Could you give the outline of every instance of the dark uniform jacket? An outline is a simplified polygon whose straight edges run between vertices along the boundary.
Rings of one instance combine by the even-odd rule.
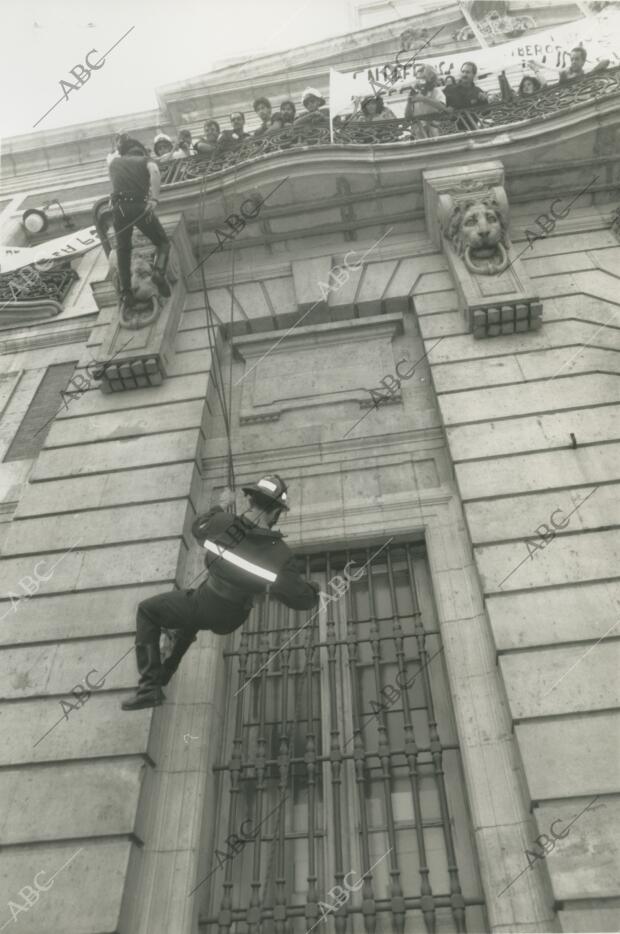
[[[244,518],[225,511],[218,506],[197,517],[192,526],[192,534],[203,547],[207,543],[206,565],[209,571],[209,579],[216,589],[222,584],[225,590],[232,588],[242,595],[250,596],[265,593],[268,587],[271,595],[288,607],[299,610],[310,609],[318,604],[320,587],[316,581],[308,582],[301,576],[292,553],[283,540],[280,532],[259,527]],[[224,550],[224,555],[215,553],[217,549]]]

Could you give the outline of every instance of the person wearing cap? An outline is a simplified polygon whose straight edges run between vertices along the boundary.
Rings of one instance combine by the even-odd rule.
[[[301,100],[306,112],[295,119],[294,123],[296,126],[301,125],[329,125],[329,109],[325,106],[325,100],[316,89],[309,87],[302,92]]]
[[[213,119],[209,119],[204,123],[203,130],[204,135],[196,141],[193,147],[196,153],[201,156],[212,156],[216,154],[218,147],[218,140],[220,133],[220,127],[218,122]]]
[[[169,298],[171,291],[165,276],[170,250],[170,240],[155,213],[159,198],[161,179],[158,167],[153,159],[147,155],[145,147],[137,140],[123,133],[117,144],[118,157],[108,161],[108,171],[112,184],[111,202],[116,243],[120,297],[121,314],[137,304],[131,285],[131,258],[133,229],[135,225],[158,249],[151,277],[162,295]]]
[[[271,123],[272,107],[270,101],[265,97],[258,97],[253,104],[253,109],[261,121],[260,126],[256,129],[252,135],[256,138],[263,136],[270,128]]]
[[[199,630],[209,630],[220,635],[227,635],[241,626],[249,616],[255,598],[267,592],[278,601],[295,610],[310,610],[319,603],[320,583],[302,578],[290,550],[274,527],[283,511],[289,511],[287,484],[276,474],[266,476],[241,488],[247,497],[247,509],[240,517],[221,508],[231,502],[221,499],[220,505],[197,517],[192,526],[192,534],[206,552],[205,562],[208,572],[207,580],[196,589],[178,590],[148,598],[138,605],[136,625],[136,656],[139,678],[136,695],[121,704],[122,710],[136,710],[160,705],[165,698],[162,689],[170,680]],[[162,629],[173,629],[175,637],[171,653],[162,664],[159,644]]]
[[[154,136],[153,150],[155,158],[158,164],[164,164],[170,161],[172,157],[172,152],[174,147],[172,139],[166,134],[160,131]]]

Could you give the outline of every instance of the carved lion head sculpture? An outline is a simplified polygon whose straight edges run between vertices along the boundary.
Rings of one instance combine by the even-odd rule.
[[[499,203],[492,197],[472,197],[471,199],[461,200],[454,205],[444,231],[445,235],[452,243],[457,253],[463,260],[469,271],[475,274],[493,275],[504,271],[508,264],[507,219]]]
[[[152,279],[152,266],[146,256],[134,251],[131,258],[131,283],[132,291],[137,303],[135,307],[121,314],[121,325],[134,330],[149,325],[159,316],[163,303],[157,286]],[[112,249],[108,257],[110,267],[113,272],[117,294],[120,294],[120,284],[118,280],[118,266],[116,250]]]

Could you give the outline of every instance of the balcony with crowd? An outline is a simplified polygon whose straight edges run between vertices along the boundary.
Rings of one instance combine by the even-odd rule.
[[[590,64],[587,49],[578,45],[565,55],[565,65],[554,70],[532,59],[522,63],[518,83],[503,70],[494,75],[481,74],[475,59],[463,63],[458,73],[443,73],[432,65],[414,61],[408,85],[401,82],[396,95],[392,96],[389,71],[385,72],[383,86],[371,95],[352,97],[349,113],[331,113],[326,94],[313,87],[305,88],[298,99],[270,100],[266,95],[255,98],[252,112],[237,111],[204,121],[201,133],[183,127],[175,135],[158,131],[146,150],[159,167],[164,185],[216,173],[267,154],[313,146],[362,146],[386,144],[417,145],[426,140],[510,126],[558,114],[570,107],[583,106],[620,91],[620,66],[603,59]]]

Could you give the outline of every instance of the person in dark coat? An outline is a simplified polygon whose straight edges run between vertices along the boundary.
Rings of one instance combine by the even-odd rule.
[[[245,115],[241,112],[233,112],[230,116],[230,121],[233,129],[223,131],[220,136],[219,143],[221,149],[226,151],[236,148],[245,140],[249,138],[250,134],[245,131]]]
[[[454,110],[471,109],[488,103],[487,95],[475,82],[478,70],[475,62],[465,62],[461,67],[461,71],[458,83],[444,86],[444,93],[446,104]]]
[[[191,533],[207,552],[205,561],[208,571],[207,580],[197,588],[170,592],[145,599],[138,606],[136,628],[136,654],[139,682],[135,696],[121,704],[123,710],[136,710],[160,705],[165,698],[162,689],[170,680],[199,630],[208,630],[225,636],[243,625],[250,613],[256,596],[267,593],[286,606],[298,610],[311,609],[319,603],[320,583],[302,578],[291,552],[279,532],[273,529],[283,510],[288,510],[287,486],[278,475],[270,475],[242,488],[248,499],[248,509],[239,517],[217,506],[195,519]],[[162,665],[159,642],[162,629],[176,629],[176,637],[171,654]]]

